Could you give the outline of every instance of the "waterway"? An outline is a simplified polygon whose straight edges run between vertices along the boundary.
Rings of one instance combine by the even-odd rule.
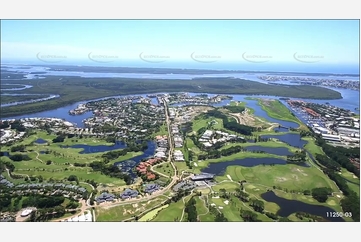
[[[261,198],[268,202],[272,202],[277,204],[280,208],[280,210],[276,214],[283,217],[287,217],[292,214],[298,212],[303,212],[322,217],[327,220],[333,222],[341,222],[345,221],[342,218],[338,217],[327,217],[327,213],[328,214],[332,212],[336,212],[334,210],[326,206],[318,205],[313,205],[305,203],[300,201],[294,200],[289,200],[284,198],[278,197],[273,191],[269,191],[263,194],[262,193]]]
[[[23,74],[26,79],[36,79],[40,77],[49,76],[72,76],[88,78],[97,78],[101,77],[106,78],[135,78],[158,79],[182,79],[186,80],[198,78],[207,78],[224,77],[241,78],[260,82],[265,83],[269,83],[257,77],[262,76],[280,76],[282,73],[272,73],[274,72],[266,73],[249,72],[231,73],[227,73],[229,72],[222,73],[210,74],[182,74],[164,73],[160,74],[152,73],[125,73],[127,72],[119,73],[92,72],[86,71],[87,72],[79,71],[69,71],[59,70],[63,67],[59,66],[58,70],[52,69],[48,67],[36,66],[12,65],[7,65],[0,68],[5,71],[20,73]],[[304,77],[321,79],[344,80],[348,80],[359,81],[359,76],[339,75],[336,76],[327,74],[322,75],[318,75],[306,74],[302,75],[293,73],[283,73],[283,75],[295,77]],[[281,82],[283,83],[290,84],[290,82],[286,80]],[[200,69],[199,72],[203,72]]]
[[[283,133],[285,134],[269,135],[261,135],[261,138],[269,139],[270,138],[277,139],[291,146],[296,147],[301,149],[302,148],[307,144],[307,141],[301,139],[301,136],[297,133]]]
[[[100,77],[107,78],[121,77],[126,78],[166,79],[184,79],[222,77],[238,78],[265,83],[269,82],[261,80],[258,76],[265,75],[280,75],[273,73],[235,73],[213,74],[155,74],[133,73],[112,73],[80,72],[60,71],[52,70],[48,67],[36,66],[13,65],[13,66],[8,65],[0,67],[3,70],[9,71],[10,73],[23,74],[25,79],[37,79],[42,78],[45,76],[77,76],[87,78],[96,78]],[[343,98],[336,100],[321,100],[301,99],[299,100],[310,101],[318,103],[324,103],[328,102],[332,105],[354,111],[359,114],[359,110],[354,109],[360,107],[359,99],[360,95],[359,91],[337,88],[327,87],[340,92]],[[329,78],[353,80],[358,81],[360,77],[350,76],[337,76],[329,75],[313,76],[312,74],[306,76],[312,78]],[[43,101],[59,97],[60,96],[48,93],[49,97],[29,101],[6,104],[8,106],[19,105],[34,102]],[[23,90],[31,87],[31,85],[23,85],[23,88],[13,88],[3,89],[0,91],[12,91]],[[14,82],[14,84],[7,83],[7,85],[20,85],[15,83],[17,79],[4,79],[8,82]],[[238,97],[242,99],[246,96],[239,95],[235,95],[235,101]],[[301,76],[290,73],[285,73],[285,75],[296,76]],[[271,98],[278,98],[280,97],[269,96],[265,96]],[[288,82],[283,84],[293,84]],[[266,97],[257,95],[256,97]],[[1,107],[5,107],[3,103]],[[272,119],[268,120],[272,122]],[[38,74],[31,74],[36,73]]]

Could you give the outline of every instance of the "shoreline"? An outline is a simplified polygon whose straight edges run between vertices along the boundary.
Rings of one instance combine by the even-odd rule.
[[[6,113],[0,116],[0,120],[3,120],[7,118],[14,118],[25,115],[33,115],[38,113],[49,112],[57,109],[70,107],[71,106],[77,105],[80,103],[85,103],[98,100],[105,99],[120,97],[142,95],[154,94],[167,93],[165,92],[138,92],[136,93],[125,94],[117,95],[108,95],[97,97],[90,99],[87,98],[74,101],[69,101],[62,103],[56,103],[48,108],[42,108],[38,111],[32,111],[20,110],[21,115],[14,113]],[[235,96],[233,95],[242,96],[246,96],[252,98],[289,98],[309,100],[325,101],[340,100],[344,99],[343,97],[339,98],[329,99],[313,99],[297,97],[292,97],[278,96],[258,94],[246,94],[232,93],[210,92],[206,92],[207,94],[214,95],[228,95]],[[45,104],[42,102],[49,101],[54,101],[61,100],[63,96],[59,95],[57,98],[53,98],[48,100],[40,101],[33,104],[38,105]],[[14,107],[22,105],[22,104],[18,105],[14,105],[9,107],[1,107],[1,109]],[[192,93],[200,94],[205,92],[197,92],[197,90],[193,90]],[[177,93],[175,92],[168,92],[171,93]],[[28,105],[27,103],[23,105]],[[288,120],[283,120],[286,121]]]

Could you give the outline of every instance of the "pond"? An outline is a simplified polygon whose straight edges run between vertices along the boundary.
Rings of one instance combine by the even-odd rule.
[[[278,197],[273,191],[269,191],[263,194],[262,193],[261,198],[268,202],[272,202],[277,204],[280,208],[280,210],[276,214],[283,217],[287,217],[293,213],[299,212],[303,212],[308,213],[314,215],[320,216],[329,221],[336,222],[341,222],[345,221],[341,218],[336,217],[334,218],[327,217],[327,213],[334,212],[336,212],[334,210],[326,206],[318,205],[313,205],[309,204],[299,201],[293,200],[289,200],[284,198]]]
[[[261,135],[261,138],[263,138],[267,139],[272,138],[277,139],[291,146],[299,148],[303,148],[307,143],[307,141],[301,139],[301,138],[300,134],[296,133],[284,133],[286,134],[272,135]]]
[[[43,139],[39,138],[33,142],[37,143],[35,144],[45,144],[49,141],[47,141]]]
[[[122,149],[126,147],[126,144],[123,142],[118,141],[113,145],[93,145],[79,144],[68,146],[60,146],[60,147],[65,148],[69,148],[84,149],[80,152],[78,153],[82,154],[86,154],[102,152],[106,152],[118,149]]]
[[[4,152],[0,152],[0,156],[4,156],[9,157],[10,155],[10,153],[5,151]]]
[[[248,149],[246,150],[249,151],[262,151],[266,153],[283,156],[292,155],[295,153],[290,152],[288,148],[284,147],[278,147],[270,148],[272,147],[254,146],[249,146],[244,148]]]

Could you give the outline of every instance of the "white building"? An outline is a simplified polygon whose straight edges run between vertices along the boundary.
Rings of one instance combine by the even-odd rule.
[[[339,142],[341,141],[340,136],[336,135],[322,134],[322,138],[329,141],[334,141]]]

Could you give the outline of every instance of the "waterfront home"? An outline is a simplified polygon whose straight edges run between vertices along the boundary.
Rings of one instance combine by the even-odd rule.
[[[166,156],[165,152],[157,152],[154,156],[158,158],[166,158]]]

